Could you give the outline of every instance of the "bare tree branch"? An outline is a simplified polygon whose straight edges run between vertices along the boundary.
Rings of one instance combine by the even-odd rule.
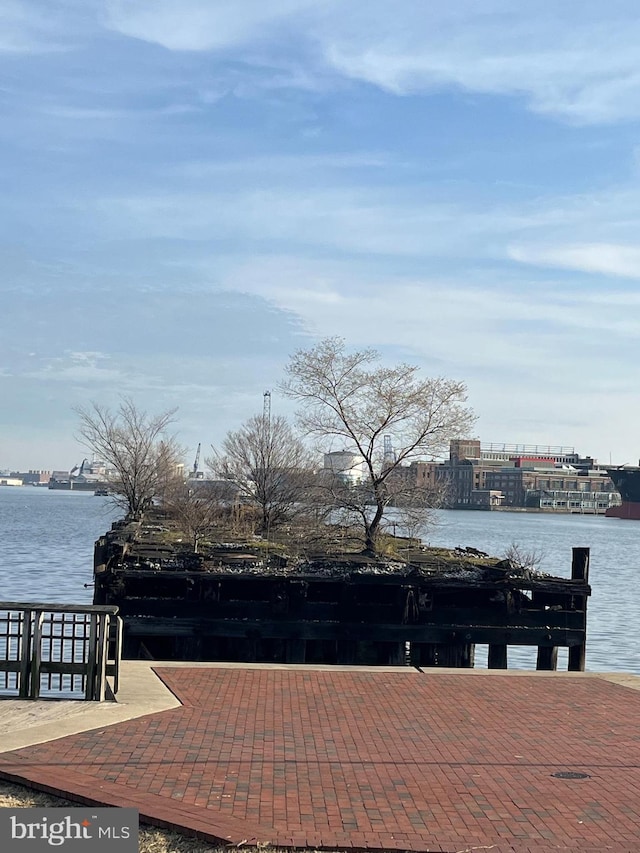
[[[237,430],[228,433],[219,451],[212,447],[213,455],[205,461],[209,468],[219,476],[233,483],[245,500],[259,508],[261,515],[260,533],[266,534],[304,509],[302,504],[312,476],[312,462],[309,452],[285,419],[280,416],[270,417],[254,416]]]
[[[304,432],[317,437],[327,445],[337,438],[362,458],[366,473],[366,483],[355,489],[334,483],[330,487],[335,503],[364,520],[365,552],[375,553],[376,541],[386,509],[391,506],[417,509],[418,497],[428,505],[433,502],[417,485],[406,482],[408,463],[419,458],[439,456],[445,451],[451,438],[466,436],[476,419],[466,403],[466,388],[463,383],[443,378],[420,378],[418,367],[406,364],[388,367],[378,365],[379,354],[370,349],[348,354],[344,339],[335,337],[325,339],[312,349],[299,351],[293,355],[286,369],[287,378],[281,387],[284,393],[301,404],[299,423]],[[393,460],[384,458],[384,435],[393,435],[395,455]]]
[[[159,495],[175,475],[181,452],[174,436],[165,436],[166,428],[174,421],[175,408],[156,415],[150,415],[139,409],[131,398],[123,398],[119,406],[115,411],[95,403],[75,410],[79,418],[78,440],[106,465],[112,472],[109,479],[110,487],[117,503],[123,507],[128,515],[136,519],[151,502],[155,496]]]
[[[199,480],[185,480],[181,478],[174,478],[166,490],[163,499],[163,506],[176,521],[183,532],[190,539],[194,552],[198,554],[200,541],[225,519],[226,515],[224,505],[218,492],[207,487],[207,484]]]

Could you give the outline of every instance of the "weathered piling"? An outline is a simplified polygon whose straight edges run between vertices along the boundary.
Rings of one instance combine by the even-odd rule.
[[[578,583],[582,582],[588,589],[590,552],[589,548],[581,547],[574,547],[572,557],[571,578]],[[586,630],[581,643],[570,646],[568,654],[568,671],[584,671],[586,660]],[[587,600],[589,593],[576,593],[575,607],[584,613],[585,627],[586,629],[586,622]]]

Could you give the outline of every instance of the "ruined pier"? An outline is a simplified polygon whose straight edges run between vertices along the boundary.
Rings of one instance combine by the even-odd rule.
[[[556,670],[558,647],[568,647],[568,670],[584,670],[587,614],[589,549],[573,548],[571,578],[551,576],[467,549],[452,551],[422,547],[409,550],[402,560],[378,560],[353,554],[295,557],[254,553],[245,545],[218,545],[198,555],[166,542],[158,525],[139,523],[118,523],[96,543],[94,604],[117,606],[124,623],[123,657],[162,660],[219,661],[242,662],[473,667],[476,643],[489,645],[488,668],[507,669],[509,645],[537,646],[537,669]]]

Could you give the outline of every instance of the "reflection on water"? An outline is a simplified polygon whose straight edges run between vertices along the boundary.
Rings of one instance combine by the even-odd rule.
[[[570,576],[571,547],[584,546],[591,548],[590,580],[593,592],[589,602],[587,667],[592,670],[619,670],[640,672],[640,622],[639,567],[636,550],[640,541],[640,522],[581,515],[563,515],[470,511],[439,511],[434,514],[434,523],[424,533],[424,540],[432,545],[474,547],[500,557],[513,542],[525,549],[542,552],[541,570],[561,576]],[[107,499],[84,493],[58,492],[28,487],[0,487],[0,600],[35,601],[69,603],[90,603],[92,599],[92,575],[93,543],[119,515]],[[509,666],[535,667],[535,649],[510,650]],[[486,665],[486,653],[478,650],[477,665]],[[560,650],[559,666],[566,669],[566,655]]]

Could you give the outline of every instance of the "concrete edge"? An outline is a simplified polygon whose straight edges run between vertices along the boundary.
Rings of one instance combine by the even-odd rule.
[[[634,674],[623,672],[601,672],[599,673],[589,673],[589,674],[618,685],[635,690],[640,690],[640,676]]]
[[[20,702],[21,709],[27,705],[33,710],[28,718],[17,710],[17,700],[6,699],[0,700],[0,719],[5,718],[11,722],[11,728],[3,733],[0,753],[54,740],[98,728],[107,726],[182,706],[179,701],[152,669],[151,663],[146,661],[126,661],[121,669],[120,684],[117,701],[93,702],[57,700],[24,700]],[[42,716],[43,723],[34,722],[34,717]]]

